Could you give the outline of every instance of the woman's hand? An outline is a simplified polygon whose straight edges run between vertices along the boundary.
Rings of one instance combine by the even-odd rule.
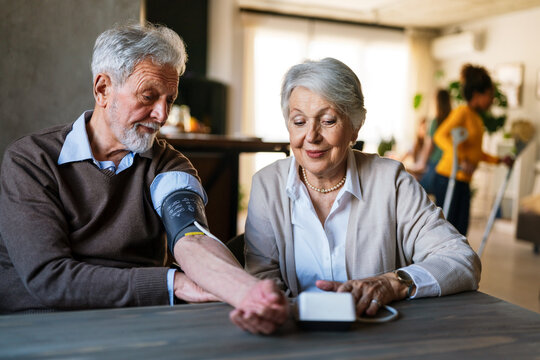
[[[469,176],[472,176],[477,166],[467,160],[463,160],[459,165],[459,169]]]
[[[498,163],[501,164],[501,163],[505,164],[508,168],[511,168],[513,165],[515,161],[515,159],[511,156],[508,155],[503,158],[499,158],[499,159]]]
[[[335,281],[317,280],[316,285],[318,288],[326,291],[343,292],[349,292],[353,295],[356,305],[356,312],[358,316],[365,314],[372,316],[376,314],[379,308],[394,301],[404,298],[401,285],[393,273],[389,273],[378,276],[356,280],[350,280],[343,283]]]

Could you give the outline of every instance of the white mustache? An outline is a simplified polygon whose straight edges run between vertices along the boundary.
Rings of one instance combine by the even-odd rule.
[[[160,125],[154,122],[142,122],[144,123],[139,123],[135,124],[135,127],[144,126],[150,128],[154,130],[158,130],[160,129]]]

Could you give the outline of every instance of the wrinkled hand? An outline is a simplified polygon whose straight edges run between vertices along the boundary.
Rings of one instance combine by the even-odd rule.
[[[244,330],[254,333],[258,333],[269,334],[273,332],[287,320],[289,312],[289,305],[287,299],[272,280],[261,280],[248,290],[247,294],[243,299],[238,307],[230,313],[230,318],[232,322]]]
[[[358,280],[350,280],[343,283],[335,281],[317,280],[316,285],[318,288],[326,291],[343,292],[350,292],[354,298],[356,306],[356,312],[358,316],[365,314],[372,316],[376,314],[380,307],[400,299],[398,293],[394,290],[389,277],[383,276],[374,277]],[[375,298],[378,302],[372,302]]]
[[[215,301],[222,301],[219,298],[203,289],[195,283],[188,277],[183,273],[178,271],[175,273],[174,284],[174,293],[176,297],[190,303],[208,302]]]

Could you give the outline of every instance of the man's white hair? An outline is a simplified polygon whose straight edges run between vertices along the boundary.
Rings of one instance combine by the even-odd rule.
[[[94,48],[91,66],[94,80],[99,73],[107,73],[118,85],[122,85],[132,73],[136,65],[145,60],[149,59],[157,65],[169,65],[176,69],[179,76],[184,73],[187,56],[184,43],[178,34],[172,30],[164,26],[147,23],[143,25],[135,24],[119,25],[102,33],[97,39]]]

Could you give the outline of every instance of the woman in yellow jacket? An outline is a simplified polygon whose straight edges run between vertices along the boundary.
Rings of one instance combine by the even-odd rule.
[[[458,160],[459,164],[454,191],[448,214],[448,221],[453,224],[460,233],[466,236],[469,222],[469,214],[471,194],[469,185],[473,174],[480,161],[497,164],[503,161],[501,158],[487,154],[482,151],[482,142],[484,131],[484,124],[479,112],[487,110],[492,105],[494,90],[493,83],[486,69],[467,64],[461,69],[462,94],[467,103],[454,109],[440,125],[434,135],[435,144],[444,152],[436,168],[436,173],[434,183],[434,193],[437,205],[443,207],[446,192],[453,165],[453,147],[451,130],[457,127],[464,127],[468,132],[468,138],[458,146]]]

